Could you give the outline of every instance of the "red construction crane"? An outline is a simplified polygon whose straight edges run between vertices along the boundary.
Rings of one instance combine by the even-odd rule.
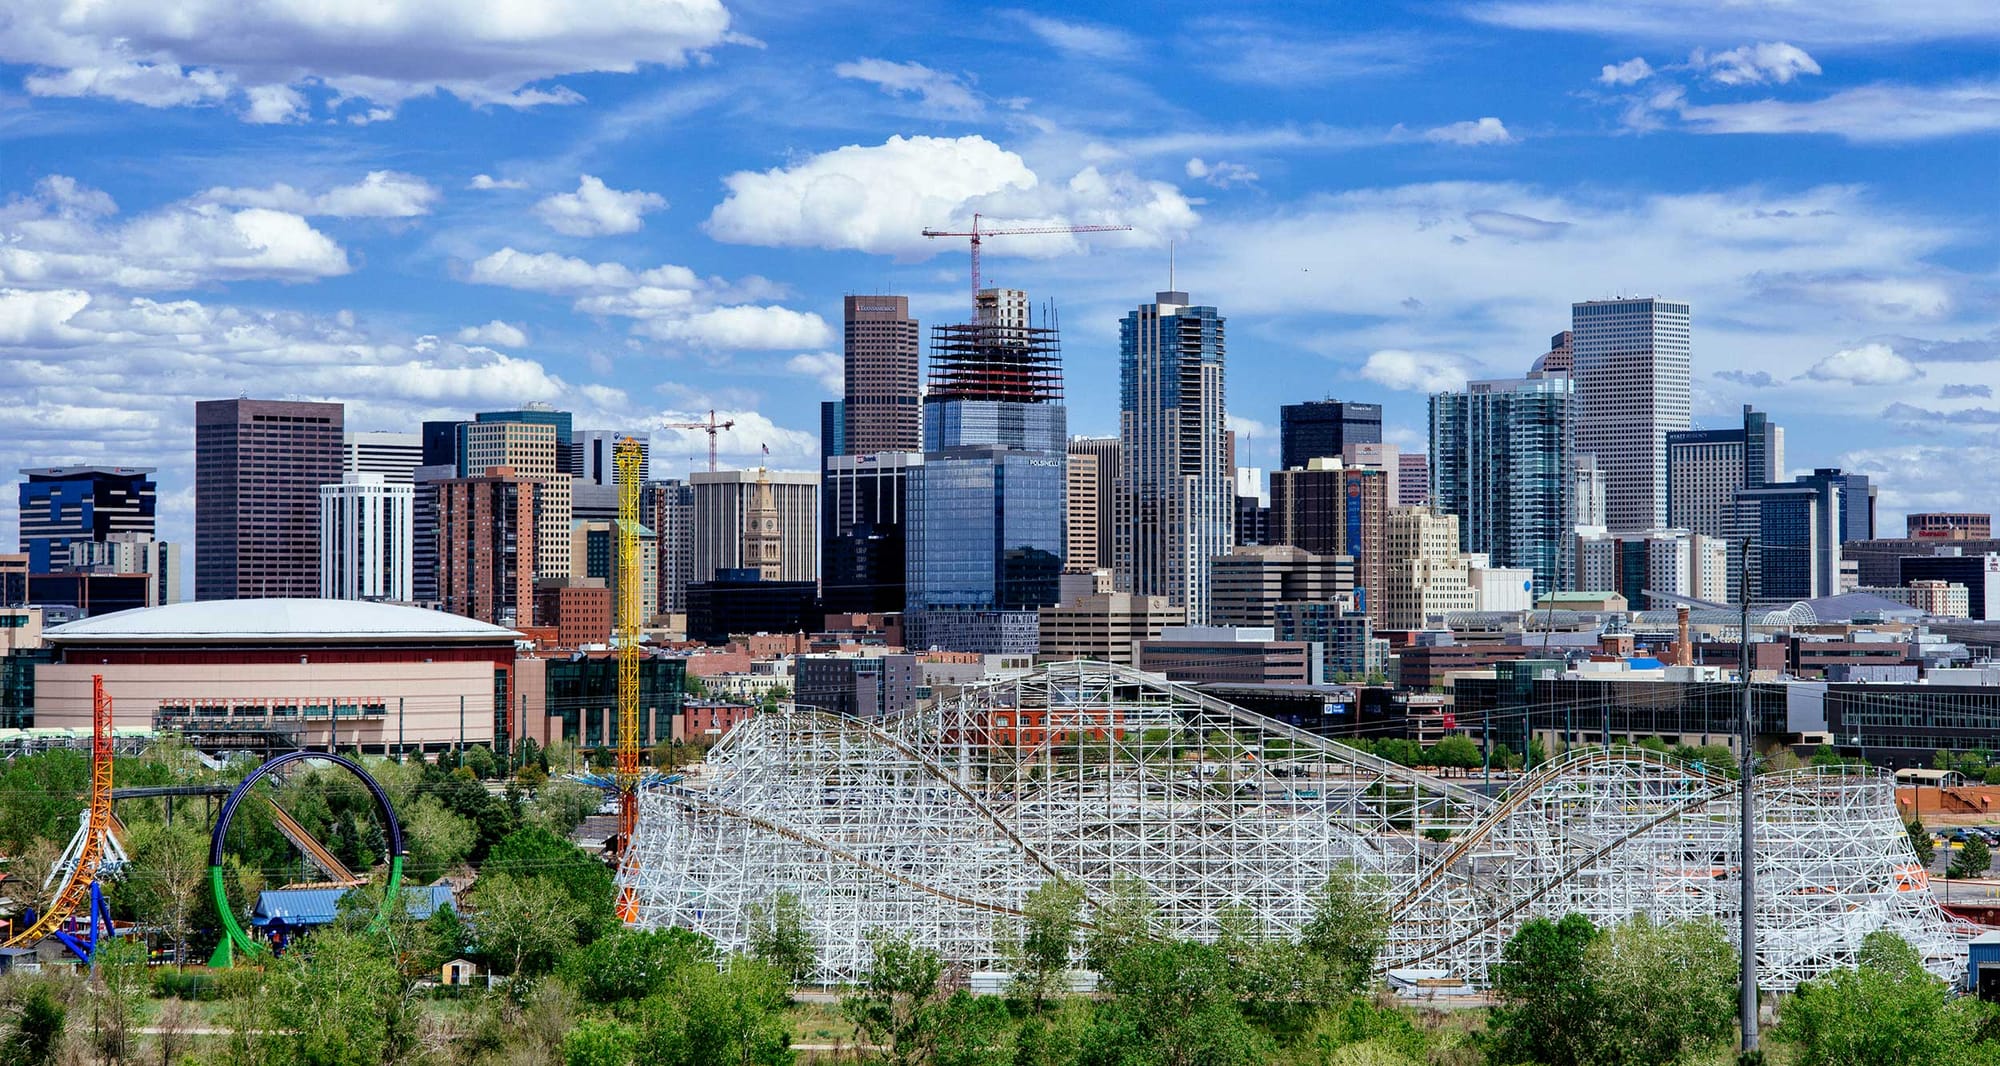
[[[997,229],[981,229],[981,215],[974,213],[971,231],[922,230],[922,235],[928,238],[949,237],[965,237],[970,239],[971,277],[971,290],[975,319],[977,314],[978,296],[981,289],[981,250],[983,237],[1017,235],[1067,234],[1099,232],[1129,231],[1134,228],[1129,225],[1075,225]]]
[[[717,470],[717,436],[721,431],[732,429],[735,424],[733,420],[717,421],[716,412],[711,409],[707,422],[664,423],[663,428],[685,430],[699,430],[708,433],[708,468],[711,473]]]

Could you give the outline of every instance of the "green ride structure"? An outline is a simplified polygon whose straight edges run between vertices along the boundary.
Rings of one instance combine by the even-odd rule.
[[[308,760],[331,763],[353,775],[370,794],[378,811],[388,843],[388,874],[382,906],[368,928],[375,932],[386,922],[399,893],[406,851],[401,829],[390,800],[383,787],[356,762],[334,753],[302,750],[279,754],[259,766],[229,793],[220,810],[212,833],[209,860],[209,880],[224,933],[208,963],[212,967],[231,967],[236,952],[254,959],[268,950],[250,937],[238,922],[228,900],[224,877],[225,838],[237,809],[258,782],[275,771],[292,763]],[[302,832],[285,834],[310,854],[319,848]]]

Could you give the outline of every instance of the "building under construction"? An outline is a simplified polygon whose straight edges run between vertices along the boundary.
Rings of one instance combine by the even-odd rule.
[[[972,323],[933,325],[926,402],[957,400],[1058,404],[1063,401],[1060,343],[1053,310],[1044,311],[1042,326],[1032,325],[1027,293],[1012,289],[988,289],[980,291]]]
[[[1212,941],[1227,910],[1248,905],[1271,935],[1294,936],[1308,920],[1316,888],[1349,864],[1379,896],[1391,919],[1379,969],[1428,984],[1483,984],[1507,941],[1527,920],[1581,912],[1602,925],[1642,913],[1660,921],[1710,917],[1739,929],[1741,844],[1737,780],[1641,750],[1573,751],[1493,797],[1356,751],[1127,667],[1073,660],[978,685],[887,719],[846,718],[798,708],[757,717],[731,732],[689,780],[644,791],[635,844],[619,874],[629,920],[646,927],[685,925],[736,951],[748,946],[748,912],[782,888],[801,895],[818,948],[818,977],[846,981],[866,969],[874,929],[907,933],[954,964],[977,970],[1004,968],[1003,930],[1018,927],[1026,894],[1052,877],[1082,886],[1088,914],[1109,899],[1114,877],[1145,884],[1166,934]],[[1938,906],[1893,805],[1891,780],[1871,770],[1811,767],[1759,776],[1756,863],[1760,969],[1765,989],[1783,990],[1853,960],[1865,934],[1880,928],[1900,933],[1940,974],[1962,965],[1964,932]]]

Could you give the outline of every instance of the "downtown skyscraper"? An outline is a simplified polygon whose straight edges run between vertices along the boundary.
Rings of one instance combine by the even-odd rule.
[[[1648,297],[1587,301],[1573,304],[1571,339],[1577,407],[1575,450],[1594,454],[1606,481],[1606,523],[1611,531],[1643,531],[1666,526],[1668,507],[1666,434],[1691,427],[1690,307],[1684,302]]]
[[[1429,400],[1430,451],[1435,492],[1431,503],[1442,513],[1460,515],[1461,550],[1489,554],[1494,565],[1532,569],[1537,593],[1545,593],[1566,587],[1573,569],[1575,426],[1572,381],[1559,371],[1522,378],[1469,382],[1465,391],[1434,393]]]
[[[930,647],[993,654],[1032,654],[1039,646],[1039,608],[1057,603],[1066,539],[1066,426],[1059,335],[1054,326],[1031,324],[1025,292],[993,288],[980,293],[974,323],[933,326],[929,389],[924,401],[924,454],[922,463],[907,469],[905,642],[913,649]]]
[[[195,412],[196,600],[274,597],[313,597],[319,590],[319,486],[342,481],[344,412],[342,404],[242,399],[197,402]]]
[[[1228,554],[1233,544],[1235,490],[1226,431],[1225,376],[1225,320],[1213,306],[1192,305],[1186,292],[1163,291],[1125,316],[1120,326],[1120,461],[1115,493],[1114,567],[1119,592],[1167,597],[1171,605],[1185,608],[1190,625],[1207,623],[1210,563],[1214,557]]]
[[[843,425],[837,454],[868,455],[880,452],[915,452],[921,448],[919,330],[917,321],[909,315],[908,297],[889,295],[849,295],[844,298],[844,395],[840,410]]]

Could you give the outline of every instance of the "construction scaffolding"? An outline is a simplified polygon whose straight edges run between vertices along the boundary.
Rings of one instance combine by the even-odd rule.
[[[643,791],[634,849],[620,870],[620,891],[640,927],[688,926],[733,951],[747,947],[746,911],[782,888],[800,894],[819,946],[818,977],[844,981],[866,969],[871,930],[904,932],[972,970],[1004,968],[1006,930],[1017,928],[1025,894],[1052,876],[1084,887],[1087,911],[1107,900],[1114,876],[1143,882],[1168,934],[1212,941],[1225,909],[1248,906],[1272,935],[1293,936],[1309,918],[1315,892],[1331,873],[1350,863],[1378,893],[1392,920],[1378,968],[1435,971],[1481,985],[1508,938],[1530,918],[1580,912],[1603,924],[1641,913],[1662,921],[1706,916],[1737,930],[1740,848],[1736,781],[1643,750],[1581,750],[1547,765],[1494,797],[1385,761],[1124,666],[1072,660],[978,685],[887,719],[856,719],[796,708],[756,717],[730,733],[687,780]],[[1962,965],[1965,930],[1940,909],[1893,805],[1892,781],[1875,771],[1810,768],[1760,776],[1757,871],[1760,971],[1765,989],[1785,989],[1854,958],[1865,933],[1888,928],[1908,939],[1939,974]]]

